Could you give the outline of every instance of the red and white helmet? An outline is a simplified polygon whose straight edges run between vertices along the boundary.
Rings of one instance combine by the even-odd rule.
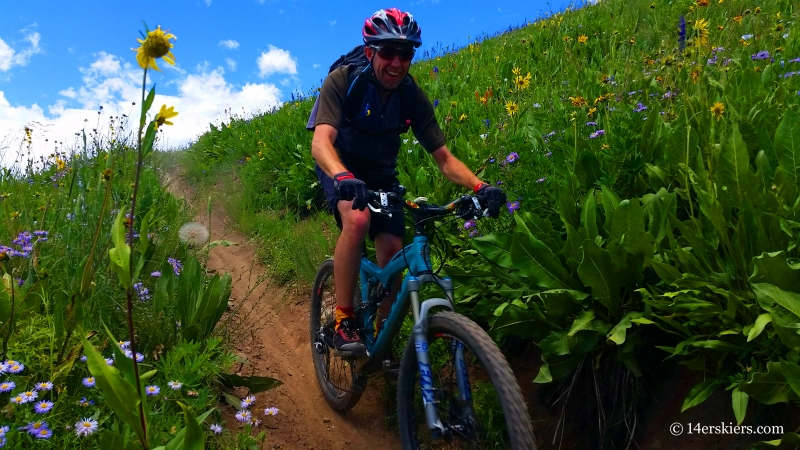
[[[396,8],[378,10],[370,17],[365,22],[362,32],[364,43],[368,45],[375,44],[386,41],[392,41],[396,43],[409,43],[416,47],[420,47],[422,43],[421,38],[421,29],[411,14],[407,12],[403,12]]]

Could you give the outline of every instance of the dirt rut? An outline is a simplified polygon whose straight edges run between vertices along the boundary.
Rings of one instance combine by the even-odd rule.
[[[296,294],[270,281],[262,265],[258,263],[254,247],[248,241],[247,237],[236,231],[233,223],[226,215],[218,197],[212,201],[211,240],[226,239],[237,244],[229,247],[217,246],[210,251],[208,266],[214,272],[229,272],[232,278],[231,308],[236,312],[229,319],[237,321],[234,343],[237,354],[246,359],[249,363],[233,367],[238,374],[268,376],[281,380],[284,384],[278,388],[256,395],[258,401],[251,409],[256,416],[265,420],[262,426],[267,428],[267,439],[263,448],[331,450],[348,449],[400,449],[397,433],[387,428],[385,407],[379,387],[383,380],[370,380],[370,385],[359,403],[350,412],[343,414],[332,411],[323,398],[314,373],[309,338],[309,295]],[[195,220],[208,226],[208,217],[205,211],[205,201],[196,202],[196,190],[174,172],[165,183],[172,194],[192,205],[201,206]],[[228,429],[236,429],[240,426],[234,418],[236,410],[229,405],[221,405]],[[263,417],[263,408],[275,406],[281,411],[275,416]],[[239,390],[238,397],[242,397],[248,392]]]

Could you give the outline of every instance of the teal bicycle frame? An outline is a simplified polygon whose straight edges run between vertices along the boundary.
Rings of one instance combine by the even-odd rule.
[[[412,313],[413,323],[412,333],[415,344],[423,400],[428,426],[436,438],[447,432],[438,417],[433,387],[427,338],[427,315],[432,308],[441,307],[454,311],[453,281],[447,277],[441,278],[433,273],[427,235],[420,223],[415,223],[416,232],[412,243],[402,249],[381,269],[364,255],[361,260],[360,272],[361,288],[361,305],[357,306],[362,322],[368,358],[365,368],[369,371],[379,370],[383,363],[383,358],[400,329],[409,309]],[[465,362],[463,344],[457,341],[453,347],[459,398],[465,402],[471,402],[471,390]],[[388,297],[398,274],[402,272],[408,269],[396,299],[380,333],[374,338],[374,321],[380,301]],[[443,290],[444,298],[432,298],[420,300],[420,288],[427,283],[435,284]],[[465,196],[444,207],[436,207],[448,212],[454,210],[459,203],[474,205],[480,212],[480,204],[475,197]],[[412,209],[427,208],[423,206],[408,205]],[[375,292],[379,285],[381,292]],[[471,415],[471,410],[465,413]]]

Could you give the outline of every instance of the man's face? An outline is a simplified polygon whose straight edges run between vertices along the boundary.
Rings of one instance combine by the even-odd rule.
[[[410,66],[414,51],[413,47],[393,44],[384,44],[384,45],[373,47],[369,46],[365,48],[366,55],[372,62],[374,72],[377,79],[384,88],[391,90],[397,88],[407,74]]]

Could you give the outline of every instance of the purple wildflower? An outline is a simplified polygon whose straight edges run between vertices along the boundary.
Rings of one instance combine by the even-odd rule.
[[[536,183],[540,183],[540,184],[544,182],[545,180],[546,182],[546,177],[543,177],[541,178],[537,180],[536,179]]]
[[[594,139],[605,134],[604,129],[600,129],[590,134],[589,137],[590,139]]]
[[[513,202],[509,202],[506,204],[509,214],[513,214],[514,212],[520,208],[520,203],[519,201],[515,201]]]
[[[519,157],[517,152],[512,152],[507,156],[505,161],[508,163],[512,163],[518,160]]]
[[[222,426],[218,424],[213,424],[209,426],[209,428],[213,433],[217,434],[221,434],[223,430]]]
[[[463,224],[464,229],[470,229],[475,227],[476,226],[476,222],[472,219],[470,219]]]
[[[37,403],[36,403],[34,407],[34,411],[38,414],[44,414],[48,412],[52,409],[54,404],[52,402],[48,401],[41,401]]]
[[[681,52],[685,49],[686,41],[686,22],[685,17],[681,14],[679,21],[679,34],[678,38],[679,48]]]
[[[800,63],[800,57],[787,61],[790,63]]]
[[[87,377],[82,380],[82,384],[86,387],[94,387],[96,383],[96,381],[94,377]]]
[[[146,386],[145,390],[147,396],[154,396],[159,394],[160,392],[160,387],[159,387],[155,385],[150,385],[152,386]]]
[[[182,265],[180,261],[170,257],[169,256],[167,260],[170,265],[172,265],[175,276],[180,275],[182,269]]]
[[[638,101],[637,106],[633,111],[636,113],[638,113],[644,111],[648,109],[649,108],[642,103]]]
[[[590,121],[585,123],[585,126],[598,126],[598,123],[593,121]]]
[[[552,156],[552,152],[547,152],[545,155],[545,157],[550,157]]]
[[[438,74],[439,72],[438,66],[434,66],[433,71],[433,72]]]
[[[760,60],[769,59],[770,55],[768,51],[759,51],[759,52],[753,55],[751,55],[751,60]]]
[[[439,103],[440,103],[438,99],[435,99],[433,103],[433,108],[438,107]]]

